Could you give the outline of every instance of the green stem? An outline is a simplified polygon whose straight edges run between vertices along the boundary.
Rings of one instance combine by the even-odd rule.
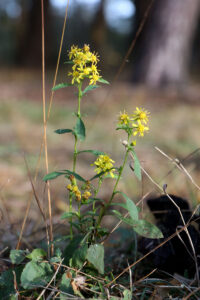
[[[129,152],[129,149],[127,147],[123,163],[119,171],[118,177],[114,186],[112,194],[110,199],[102,209],[101,209],[97,223],[97,226],[99,226],[103,217],[105,214],[108,208],[112,202],[113,199],[115,195],[115,193],[117,189],[118,184],[122,174],[127,161],[128,156]],[[128,137],[128,142],[129,144],[130,135]]]
[[[82,89],[82,81],[78,86],[78,109],[77,116],[80,117],[81,117],[81,111],[80,113],[81,106],[80,108],[81,105],[82,91],[81,87]]]
[[[73,162],[73,172],[75,172],[76,168],[77,153],[77,142],[78,140],[76,134],[75,137],[75,142],[74,147]]]
[[[70,191],[69,200],[69,212],[72,212],[72,202],[73,198],[72,200],[72,195]],[[72,241],[73,237],[72,222],[72,216],[70,219],[70,238]]]
[[[98,186],[95,192],[94,197],[95,198],[96,198],[102,184],[103,178],[101,177],[99,177]],[[93,212],[95,212],[95,200],[93,203]]]
[[[78,86],[78,106],[77,117],[80,118],[81,116],[81,104],[82,92],[81,87],[82,89],[82,81]],[[77,145],[78,139],[76,135],[75,136],[74,152],[73,157],[73,172],[75,172],[76,168],[77,151]]]
[[[77,153],[77,145],[78,139],[76,135],[75,136],[74,152],[73,155],[73,172],[77,171],[76,170]],[[78,108],[77,115],[79,119],[81,115],[80,108],[81,100],[82,96],[82,92],[81,87],[82,89],[82,81],[78,86]],[[73,199],[71,194],[69,197],[69,212],[72,212],[72,205]],[[73,239],[73,235],[72,224],[72,216],[70,219],[70,238]],[[79,211],[80,214],[80,204],[78,209]]]

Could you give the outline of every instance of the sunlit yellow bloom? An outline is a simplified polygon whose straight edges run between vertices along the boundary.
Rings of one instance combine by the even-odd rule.
[[[94,53],[93,54],[90,50],[90,46],[85,44],[82,49],[77,47],[78,46],[72,46],[70,51],[69,52],[69,59],[72,60],[73,64],[72,68],[72,72],[68,73],[69,76],[72,76],[72,84],[76,83],[80,83],[82,81],[86,78],[89,78],[89,85],[94,85],[101,77],[99,76],[99,72],[96,65],[99,60],[98,55]]]
[[[136,140],[135,140],[131,142],[131,146],[134,146],[132,147],[136,146]]]
[[[96,65],[92,65],[91,68],[91,72],[94,74],[98,74],[98,71]]]
[[[85,200],[89,200],[88,199],[91,195],[90,191],[87,191],[87,190],[82,194],[82,198]]]
[[[85,52],[89,52],[90,50],[90,46],[86,44],[85,44],[83,48],[84,53]]]
[[[93,53],[92,53],[91,57],[91,61],[93,64],[97,64],[97,63],[99,60],[98,55]]]
[[[72,192],[73,188],[71,184],[69,184],[68,183],[67,188],[70,192],[71,190]]]
[[[77,71],[76,71],[71,72],[73,73],[69,72],[68,75],[72,75],[73,79],[72,77],[72,84],[74,84],[74,82],[80,83],[80,82],[82,79],[82,74]]]
[[[93,74],[89,76],[90,81],[89,84],[90,85],[95,85],[96,84],[96,80],[97,81],[102,77],[98,75],[100,74],[96,73],[98,74],[93,73]]]
[[[80,51],[80,50],[77,46],[73,45],[71,48],[70,52],[69,53],[69,57],[70,61],[73,57],[75,57],[78,51]]]
[[[124,125],[125,125],[129,124],[130,120],[130,118],[128,114],[124,111],[122,114],[120,111],[120,115],[118,119],[119,120],[119,124]]]
[[[136,110],[135,110],[133,115],[132,116],[134,121],[140,121],[144,123],[144,124],[148,124],[147,123],[149,119],[148,120],[148,115],[150,114],[149,112],[141,108],[136,107]]]
[[[83,75],[81,76],[88,76],[91,72],[91,68],[89,67],[82,67],[82,66],[78,68],[78,70],[80,73],[81,74]]]
[[[98,174],[102,172],[106,173],[105,174],[106,176],[109,172],[112,178],[113,176],[114,178],[113,169],[112,170],[114,161],[107,155],[99,155],[98,157],[92,166],[95,165],[97,168],[95,170],[97,173]]]
[[[134,133],[133,134],[135,137],[138,133],[139,136],[144,136],[145,131],[148,131],[149,129],[150,128],[142,124],[140,120],[138,120],[137,124],[133,123],[132,125],[135,129]]]

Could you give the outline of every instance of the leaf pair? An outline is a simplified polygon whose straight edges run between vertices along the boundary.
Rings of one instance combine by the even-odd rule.
[[[122,192],[116,191],[118,192],[115,192],[120,194],[125,198],[126,202],[125,204],[119,203],[113,203],[113,205],[117,205],[122,207],[126,209],[129,212],[130,218],[126,217],[123,217],[119,211],[113,210],[113,213],[122,221],[127,224],[131,226],[134,231],[140,235],[145,237],[154,239],[163,238],[163,235],[159,228],[153,224],[152,224],[145,220],[139,218],[138,214],[138,210],[136,206],[132,200],[126,195]]]

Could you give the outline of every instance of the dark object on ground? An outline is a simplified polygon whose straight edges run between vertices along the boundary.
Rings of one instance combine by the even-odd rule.
[[[194,257],[190,243],[187,235],[184,230],[179,236],[172,239],[163,246],[158,249],[152,254],[150,256],[151,261],[153,261],[153,265],[157,268],[165,271],[171,274],[177,273],[181,275],[188,274],[189,277],[193,277],[196,271],[195,266]],[[156,219],[156,224],[161,230],[164,236],[164,239],[153,240],[145,238],[141,239],[140,247],[141,253],[147,253],[158,245],[162,243],[165,239],[171,235],[183,226],[180,214],[178,210],[172,202],[166,195],[163,195],[154,199],[149,199],[147,203],[151,211]],[[198,218],[198,216],[192,216],[192,213],[186,200],[176,196],[170,194],[170,197],[174,200],[181,210],[184,219],[186,223],[192,217],[192,221]],[[196,256],[200,254],[200,239],[199,226],[198,221],[193,223],[188,227],[188,231],[192,240],[196,252]]]

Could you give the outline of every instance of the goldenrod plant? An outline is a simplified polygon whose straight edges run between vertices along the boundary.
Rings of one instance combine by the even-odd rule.
[[[124,155],[121,166],[112,159],[110,155],[100,150],[93,149],[79,150],[79,142],[83,142],[86,137],[86,130],[81,112],[82,102],[85,94],[92,90],[99,88],[99,84],[110,84],[100,74],[98,67],[99,56],[90,50],[89,44],[82,47],[72,46],[68,54],[69,60],[67,64],[72,68],[68,73],[70,81],[66,83],[61,83],[54,87],[54,91],[63,88],[72,86],[77,89],[77,109],[75,115],[75,124],[73,128],[58,129],[54,132],[60,135],[71,134],[74,141],[74,149],[72,155],[72,167],[64,170],[57,170],[47,175],[42,179],[46,182],[61,176],[66,177],[66,192],[68,196],[69,210],[63,213],[61,219],[66,221],[66,233],[62,240],[64,247],[60,247],[57,239],[53,240],[54,248],[54,255],[49,258],[46,249],[34,249],[31,253],[27,250],[12,250],[10,256],[12,263],[19,266],[13,269],[17,273],[18,291],[20,295],[34,297],[30,299],[37,299],[42,289],[46,286],[45,295],[49,295],[49,285],[58,293],[58,297],[53,299],[67,299],[75,294],[80,298],[101,299],[107,299],[107,287],[113,279],[112,271],[104,264],[104,242],[111,232],[101,222],[108,212],[131,227],[134,232],[144,237],[157,239],[163,237],[161,231],[154,225],[140,217],[138,208],[125,192],[119,190],[119,184],[130,154],[134,161],[134,170],[137,180],[141,180],[141,167],[135,149],[140,138],[144,137],[149,130],[149,121],[150,113],[145,109],[138,107],[129,114],[125,111],[121,112],[116,123],[116,130],[123,130],[125,135],[122,145],[124,149]],[[94,175],[90,178],[85,174],[78,174],[77,169],[79,157],[84,152],[94,155],[93,163],[87,167],[94,168]],[[111,186],[110,196],[106,201],[100,197],[101,193],[107,178],[114,181]],[[125,299],[131,299],[131,291],[121,286],[121,293]],[[13,298],[16,293],[15,285],[8,291]],[[113,202],[116,195],[120,196],[121,202]],[[6,273],[1,278],[1,283],[6,281]],[[126,210],[126,216],[121,212]],[[108,180],[106,184],[111,184]]]

